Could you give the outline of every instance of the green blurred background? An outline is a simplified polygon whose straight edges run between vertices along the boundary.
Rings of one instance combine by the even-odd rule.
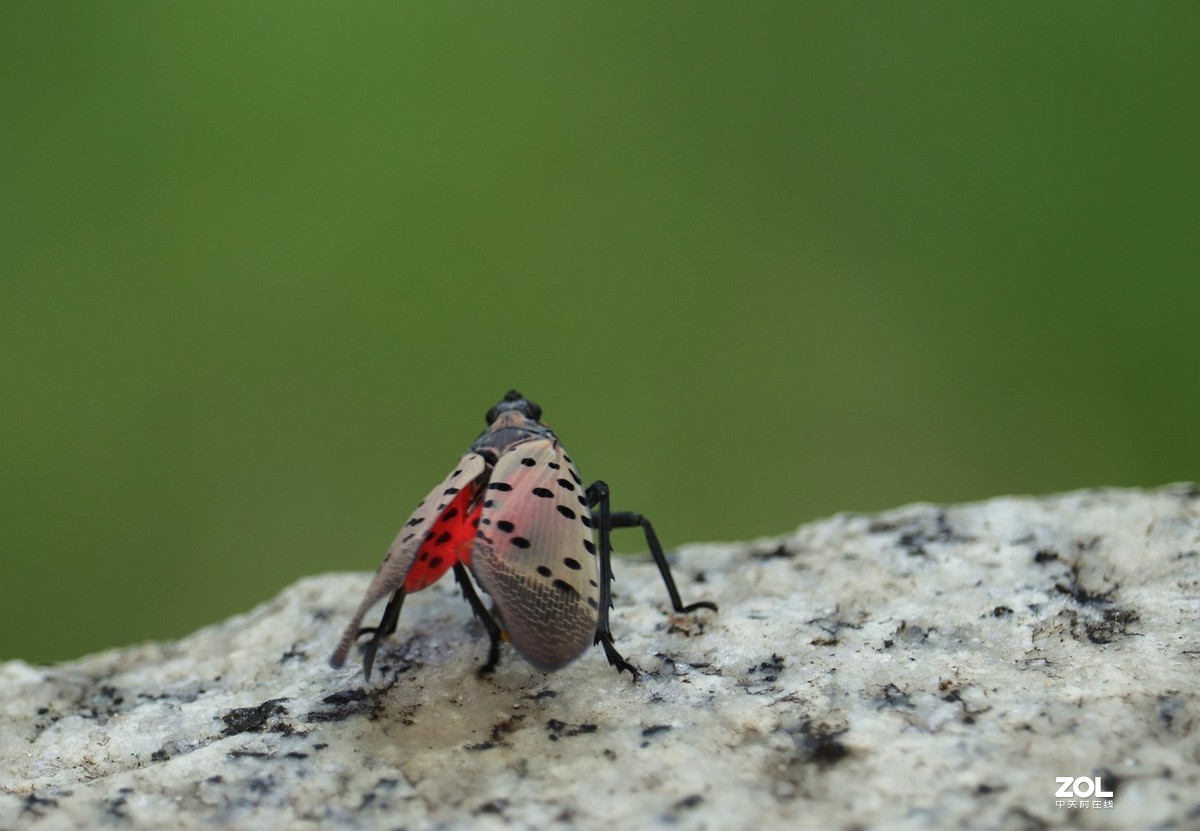
[[[172,638],[260,602],[304,574],[374,568],[397,527],[483,428],[483,412],[512,386],[540,402],[585,475],[612,484],[616,507],[646,511],[668,544],[777,534],[832,512],[1104,485],[1146,485],[1198,478],[1200,234],[1200,7],[1194,3],[890,4],[207,3],[5,4],[0,12],[0,188],[0,542],[4,555],[0,657],[47,661],[147,638]],[[640,552],[644,541],[624,531],[618,547]]]

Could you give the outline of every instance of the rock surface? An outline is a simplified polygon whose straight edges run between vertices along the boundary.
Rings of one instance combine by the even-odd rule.
[[[804,526],[789,536],[744,544],[685,546],[674,559],[684,601],[716,599],[722,612],[673,617],[652,563],[618,561],[613,626],[619,648],[646,673],[638,684],[611,671],[598,648],[555,675],[536,672],[506,647],[501,668],[485,681],[475,677],[487,644],[450,579],[407,601],[397,634],[382,647],[371,684],[355,665],[332,671],[325,662],[369,578],[365,573],[305,578],[263,606],[175,642],[137,645],[46,668],[13,661],[0,666],[0,828],[161,827],[360,828],[804,828],[1196,828],[1200,821],[1200,487],[1177,485],[1153,491],[1102,490],[947,507],[912,505],[876,516],[840,515]],[[1109,807],[1056,806],[1057,777],[1087,777],[1114,793]]]

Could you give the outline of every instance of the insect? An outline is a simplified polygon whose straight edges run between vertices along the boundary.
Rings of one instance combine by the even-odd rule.
[[[585,488],[574,463],[549,427],[541,423],[541,408],[513,389],[486,413],[487,426],[449,476],[430,493],[401,528],[329,662],[341,668],[352,645],[364,634],[370,634],[362,665],[368,680],[381,639],[395,632],[405,596],[430,586],[451,568],[463,594],[491,638],[488,659],[480,673],[492,672],[499,662],[500,643],[505,633],[520,655],[538,669],[552,672],[570,663],[590,645],[601,644],[611,665],[637,679],[640,671],[615,649],[609,623],[612,576],[610,534],[613,529],[642,527],[675,612],[686,613],[702,608],[718,610],[713,602],[682,603],[665,555],[650,522],[639,513],[610,511],[609,487],[600,480]],[[359,628],[364,616],[380,600],[391,594],[378,626]],[[494,602],[493,612],[487,609],[472,586],[471,575]]]

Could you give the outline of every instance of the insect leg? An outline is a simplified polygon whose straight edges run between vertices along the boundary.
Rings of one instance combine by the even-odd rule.
[[[480,676],[494,671],[499,661],[499,647],[501,639],[501,628],[485,607],[475,591],[467,571],[462,562],[456,562],[454,566],[455,577],[460,586],[463,596],[470,604],[474,614],[482,623],[490,639],[488,661],[479,671]]]
[[[700,608],[705,608],[718,611],[716,604],[708,601],[701,601],[685,606],[683,605],[673,578],[670,567],[662,547],[650,522],[642,514],[631,512],[615,512],[609,514],[609,527],[613,529],[641,527],[644,531],[651,554],[661,574],[675,612],[680,613],[690,612]]]
[[[611,586],[612,581],[609,500],[609,490],[607,484],[602,481],[598,481],[587,487],[586,496],[589,506],[599,505],[599,510],[594,516],[594,523],[599,536],[600,595],[597,628],[593,644],[602,644],[608,661],[619,671],[628,670],[633,680],[637,680],[640,674],[639,670],[620,655],[614,646],[609,621],[609,611],[612,605]]]
[[[358,637],[371,632],[372,636],[365,649],[363,663],[365,679],[369,681],[372,668],[379,644],[383,638],[390,635],[396,631],[398,620],[406,593],[403,585],[393,593],[386,606],[378,627],[364,627],[359,629]]]

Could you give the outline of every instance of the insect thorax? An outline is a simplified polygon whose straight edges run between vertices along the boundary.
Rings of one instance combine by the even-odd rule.
[[[502,415],[490,428],[480,435],[470,449],[484,456],[492,466],[499,457],[521,443],[540,438],[548,438],[557,443],[557,438],[549,428],[537,422],[532,421],[516,413]]]

